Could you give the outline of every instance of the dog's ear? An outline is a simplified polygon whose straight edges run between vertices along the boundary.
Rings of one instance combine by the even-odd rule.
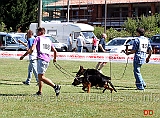
[[[83,68],[83,66],[80,66],[81,71]]]

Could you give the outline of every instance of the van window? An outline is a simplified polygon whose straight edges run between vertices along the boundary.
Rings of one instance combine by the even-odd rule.
[[[74,39],[77,39],[78,35],[79,37],[80,32],[74,32]]]
[[[19,39],[20,40],[25,43],[27,43],[27,39],[26,41],[23,37],[13,37],[16,41],[17,43]]]
[[[0,46],[4,46],[5,42],[5,35],[0,35]]]
[[[90,31],[86,31],[85,33],[84,31],[82,32],[83,34],[86,39],[91,39],[94,35],[94,33]]]
[[[6,43],[8,44],[12,42],[13,41],[14,41],[12,38],[7,36],[6,39]]]
[[[57,30],[47,30],[47,34],[49,34],[55,36],[57,35]]]

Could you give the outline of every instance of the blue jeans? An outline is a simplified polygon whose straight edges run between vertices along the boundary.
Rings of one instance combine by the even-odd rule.
[[[135,83],[137,88],[137,89],[142,90],[144,90],[144,88],[146,85],[146,83],[144,81],[140,72],[140,67],[141,69],[142,64],[140,64],[133,62],[133,64],[134,70],[133,70],[136,81]]]
[[[33,72],[36,79],[36,82],[38,82],[38,78],[37,67],[37,60],[28,60],[30,61],[28,67],[28,76],[26,82],[26,83],[30,84],[31,78],[32,78],[32,74]]]
[[[78,46],[78,52],[82,52],[83,50],[83,46]]]
[[[72,45],[68,45],[68,51],[72,51]]]

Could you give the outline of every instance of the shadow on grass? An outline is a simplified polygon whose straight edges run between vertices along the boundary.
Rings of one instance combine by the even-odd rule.
[[[0,94],[0,96],[28,96],[30,94]]]
[[[15,84],[9,83],[0,83],[0,85],[23,85],[21,84],[17,84],[13,83]]]
[[[122,86],[116,86],[114,87],[118,89],[116,90],[137,90],[136,87],[132,87]],[[144,89],[158,89],[156,88],[151,87],[153,88],[150,87],[147,87]]]
[[[5,83],[5,81],[14,82],[22,82],[22,81],[10,80],[3,79],[0,81],[4,81]]]
[[[116,90],[136,90],[136,88],[134,87],[120,86],[115,86]]]
[[[71,72],[74,73],[78,73],[76,72]]]

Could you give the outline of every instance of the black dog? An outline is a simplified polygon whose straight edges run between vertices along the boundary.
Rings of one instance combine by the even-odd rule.
[[[89,75],[93,75],[104,76],[104,75],[97,70],[95,69],[84,69],[83,66],[80,66],[80,68],[76,75],[76,77],[80,77],[82,74],[85,78],[86,77]]]
[[[111,82],[111,77],[106,76],[102,74],[98,71],[94,69],[84,69],[83,66],[80,66],[80,70],[77,72],[76,77],[74,80],[75,81],[71,84],[75,86],[81,84],[81,83],[83,84],[83,88],[81,89],[85,91],[85,88],[87,88],[87,92],[89,93],[90,92],[90,88],[93,86],[95,86],[104,87],[105,89],[103,90],[103,94],[105,90],[108,89],[111,91],[112,94],[113,89],[116,93],[117,92],[112,83]],[[112,88],[109,87],[108,83],[109,83]],[[83,77],[81,77],[79,76],[83,75]]]

